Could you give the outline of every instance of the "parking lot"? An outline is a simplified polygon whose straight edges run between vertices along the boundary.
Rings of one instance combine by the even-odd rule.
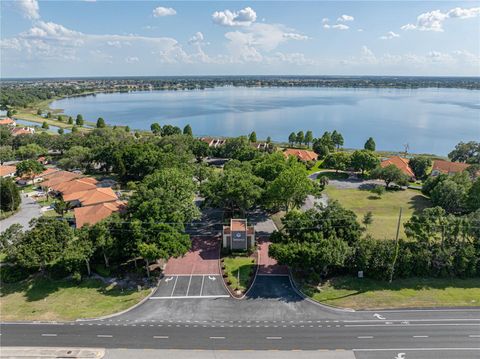
[[[166,276],[162,279],[158,288],[150,299],[168,299],[191,298],[214,298],[229,297],[224,286],[222,277],[217,274],[210,275],[206,274],[202,275],[176,275]]]

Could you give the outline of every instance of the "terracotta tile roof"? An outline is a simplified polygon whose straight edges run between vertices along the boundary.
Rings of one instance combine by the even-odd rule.
[[[84,191],[96,188],[97,180],[91,177],[85,177],[81,178],[75,179],[65,182],[60,183],[56,185],[50,186],[50,188],[60,193],[64,196],[76,192]]]
[[[307,150],[293,149],[287,149],[282,153],[286,156],[284,157],[294,156],[298,158],[299,160],[304,161],[310,161],[317,160],[318,156],[315,152]]]
[[[9,175],[15,174],[16,170],[16,166],[6,165],[1,165],[0,168],[0,175],[1,177]]]
[[[5,118],[0,119],[0,125],[14,125],[15,123],[15,121],[10,118],[7,117]]]
[[[409,177],[415,177],[413,170],[410,168],[408,159],[397,156],[393,156],[393,157],[387,159],[381,162],[380,165],[382,168],[386,167],[390,165],[393,165],[400,169],[403,173]]]
[[[32,134],[36,131],[32,128],[28,127],[17,127],[12,129],[12,135],[14,136],[26,134]]]
[[[110,187],[99,188],[98,187],[93,189],[71,193],[63,196],[64,201],[68,202],[75,201],[79,201],[82,206],[86,206],[100,203],[105,202],[110,202],[118,200],[118,197]]]
[[[465,163],[456,162],[452,162],[443,160],[434,160],[433,162],[433,166],[432,171],[437,171],[441,173],[446,174],[462,172],[467,169],[470,165]]]
[[[54,173],[52,173],[46,176],[45,175],[46,179],[41,185],[43,187],[50,187],[55,186],[61,183],[67,182],[73,180],[73,179],[81,177],[81,176],[82,175],[71,172],[65,171],[57,171]]]
[[[247,221],[244,219],[231,219],[231,226],[230,226],[232,231],[245,231],[247,226]]]
[[[108,217],[115,212],[122,211],[125,207],[126,203],[122,201],[115,201],[113,202],[109,202],[83,207],[78,207],[74,209],[74,213],[76,225],[76,228],[81,228],[83,225],[88,224],[93,225],[98,222]]]

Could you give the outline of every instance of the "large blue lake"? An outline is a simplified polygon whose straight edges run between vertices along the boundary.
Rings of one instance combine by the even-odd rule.
[[[321,136],[324,131],[331,131],[335,129],[344,135],[345,147],[354,148],[362,147],[366,139],[371,136],[376,140],[378,150],[403,150],[405,144],[409,144],[410,152],[446,155],[459,141],[480,140],[480,91],[456,89],[419,89],[415,90],[393,89],[296,88],[245,88],[223,87],[214,89],[187,91],[160,91],[102,94],[94,96],[69,98],[53,102],[52,108],[64,109],[65,113],[75,115],[79,113],[90,121],[102,116],[109,124],[127,125],[134,129],[149,129],[152,123],[169,124],[180,126],[191,124],[195,135],[226,136],[245,135],[255,130],[258,138],[263,139],[268,136],[277,141],[286,141],[290,132],[312,130],[315,136]]]

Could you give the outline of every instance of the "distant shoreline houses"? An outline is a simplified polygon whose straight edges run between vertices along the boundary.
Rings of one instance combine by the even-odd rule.
[[[6,127],[10,129],[12,136],[15,136],[27,134],[31,134],[35,133],[35,129],[32,127],[25,126],[17,127],[17,123],[12,119],[8,117],[2,117],[4,118],[0,118],[0,126]]]

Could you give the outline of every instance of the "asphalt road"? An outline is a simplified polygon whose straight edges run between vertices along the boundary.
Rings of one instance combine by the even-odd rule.
[[[124,314],[106,319],[60,323],[1,323],[1,346],[62,346],[141,349],[222,350],[290,350],[333,351],[345,351],[359,358],[480,358],[480,310],[473,309],[445,310],[423,310],[363,312],[341,311],[318,305],[305,300],[293,289],[287,276],[259,276],[245,301],[228,298],[166,298],[149,300],[144,304]],[[335,356],[340,359],[353,356]]]
[[[22,194],[21,197],[21,204],[20,210],[15,214],[5,219],[0,221],[0,233],[4,231],[13,224],[19,224],[25,229],[29,229],[29,222],[34,218],[41,216],[40,206],[33,199]]]

